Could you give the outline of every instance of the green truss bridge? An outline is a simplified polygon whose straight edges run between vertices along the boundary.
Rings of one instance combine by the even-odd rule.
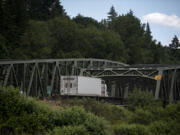
[[[180,65],[156,65],[150,64],[146,65],[142,64],[136,65],[130,65],[120,62],[101,59],[95,59],[90,58],[86,59],[47,59],[25,60],[0,60],[0,85],[5,86],[14,85],[12,86],[18,87],[24,93],[28,96],[41,97],[47,97],[48,95],[47,90],[49,86],[52,91],[51,96],[56,95],[60,95],[59,91],[60,87],[60,77],[63,75],[75,75],[96,77],[104,79],[106,82],[109,94],[109,98],[126,98],[129,92],[133,91],[136,88],[140,89],[144,91],[151,91],[156,99],[161,98],[168,102],[180,100]]]

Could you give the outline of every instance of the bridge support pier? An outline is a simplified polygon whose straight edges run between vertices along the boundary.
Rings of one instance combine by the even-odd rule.
[[[124,98],[127,98],[128,96],[128,89],[129,89],[127,85],[124,89]]]
[[[115,82],[112,82],[111,85],[111,97],[115,97],[116,87],[116,86]]]

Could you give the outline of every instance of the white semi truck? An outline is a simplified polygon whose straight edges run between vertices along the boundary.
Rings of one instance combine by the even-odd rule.
[[[107,93],[107,87],[104,80],[103,80],[99,78],[86,77],[80,76],[61,76],[61,84],[60,91],[61,95],[69,95],[86,96],[101,96],[105,97],[108,96]]]

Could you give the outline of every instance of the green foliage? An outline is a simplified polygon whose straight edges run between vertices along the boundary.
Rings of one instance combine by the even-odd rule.
[[[72,19],[67,16],[64,9],[59,0],[15,0],[0,0],[0,58],[7,59],[11,58],[22,59],[45,58],[87,58],[91,57],[114,60],[132,64],[144,63],[159,64],[171,64],[180,63],[180,51],[177,36],[174,37],[169,47],[164,47],[161,43],[154,40],[151,34],[151,30],[149,24],[141,24],[140,20],[133,14],[133,11],[123,15],[119,15],[112,6],[108,14],[108,20],[104,19],[101,23],[92,18],[79,15]],[[115,134],[132,135],[141,134],[166,135],[178,135],[180,132],[180,102],[176,104],[171,104],[164,108],[160,102],[154,100],[152,93],[144,92],[137,90],[130,94],[128,101],[128,109],[126,108],[95,101],[90,99],[74,100],[70,100],[64,105],[66,109],[58,110],[55,111],[49,107],[32,98],[28,98],[20,94],[19,91],[11,87],[6,88],[0,87],[0,133],[5,134],[46,134],[47,132],[51,135],[55,134],[76,135],[104,135],[109,134],[109,125],[103,118],[111,123]],[[75,106],[70,108],[66,106]],[[85,113],[87,111],[92,113]]]
[[[36,133],[44,131],[46,131],[46,128],[52,128],[53,125],[52,124],[50,121],[52,120],[48,118],[52,115],[52,112],[46,110],[49,110],[49,107],[46,106],[41,104],[35,100],[31,98],[26,99],[26,97],[20,94],[18,90],[11,87],[5,88],[1,87],[0,90],[0,111],[1,109],[0,116],[0,127],[1,129],[6,131],[8,129],[14,133],[19,134],[23,131],[23,132],[32,133]]]
[[[74,135],[82,133],[83,134],[101,135],[108,135],[109,133],[109,127],[108,123],[104,120],[90,113],[86,113],[84,109],[80,107],[74,106],[75,107],[65,109],[59,112],[58,116],[55,120],[55,125],[63,128],[55,130],[54,132],[56,132],[60,131],[60,133],[63,133],[68,135],[70,134]],[[78,133],[79,132],[82,128],[82,131]]]
[[[169,104],[164,111],[164,116],[163,120],[169,123],[168,124],[168,125],[170,129],[170,134],[173,134],[171,135],[175,134],[180,133],[180,128],[179,130],[180,124],[180,102],[176,103],[178,104]]]
[[[172,61],[175,63],[177,63],[179,61],[180,55],[180,42],[177,36],[175,35],[172,40],[170,44],[169,43],[170,53],[173,58],[172,57]]]
[[[89,135],[86,129],[83,125],[79,125],[81,126],[66,126],[61,128],[59,127],[56,128],[50,133],[47,135]]]
[[[152,134],[155,135],[169,135],[171,130],[167,122],[163,121],[155,121],[157,122],[153,122],[150,126],[151,127],[149,127]]]
[[[49,45],[50,45],[51,40],[50,33],[47,23],[46,23],[42,21],[30,21],[29,24],[27,31],[24,34],[22,38],[22,45],[19,49],[19,52],[21,53],[17,53],[16,57],[19,58],[23,58],[21,57],[28,58],[42,58],[49,57],[51,53],[51,49]],[[23,52],[20,51],[23,50]]]
[[[87,113],[83,108],[79,107],[66,108],[66,109],[55,111],[53,109],[46,105],[32,98],[28,98],[23,95],[21,95],[18,89],[15,89],[12,87],[5,88],[0,86],[0,132],[4,134],[9,134],[7,133],[16,134],[20,134],[24,133],[33,134],[44,134],[47,132],[54,134],[58,134],[60,128],[60,133],[70,135],[76,135],[81,133],[83,134],[104,135],[108,135],[109,133],[109,124],[104,120],[90,113]]]
[[[62,18],[58,17],[48,21],[49,22],[39,21],[30,21],[27,31],[24,34],[22,38],[22,45],[17,52],[16,58],[50,58],[48,57],[57,58],[70,58],[74,57],[77,58],[86,57],[103,58],[115,60],[124,62],[126,61],[125,57],[127,57],[127,53],[125,49],[124,45],[119,36],[119,35],[109,30],[103,31],[93,26],[86,27],[79,29],[79,25],[67,18]],[[19,51],[23,49],[23,52]]]
[[[72,107],[74,108],[69,108],[65,110],[62,110],[60,114],[60,121],[62,122],[58,124],[63,125],[75,125],[73,126],[83,124],[86,119],[86,115],[87,116],[84,110],[84,109],[77,107]]]
[[[128,97],[127,101],[128,103],[128,108],[131,110],[135,110],[135,108],[139,108],[148,109],[154,108],[153,107],[158,105],[158,102],[156,102],[152,93],[150,92],[142,91],[138,89],[135,89]]]
[[[109,127],[107,122],[94,115],[90,113],[86,113],[84,109],[80,107],[74,106],[75,107],[65,109],[65,110],[60,111],[59,116],[58,114],[58,119],[55,120],[55,125],[57,126],[64,127],[62,128],[58,128],[53,131],[56,133],[60,133],[69,135],[83,134],[101,135],[108,135],[109,133]]]
[[[137,92],[137,95],[130,95],[135,98],[134,99],[138,98],[139,99],[139,97],[140,95],[144,97],[147,97],[145,98],[152,102],[149,104],[147,104],[146,99],[144,102],[144,98],[140,98],[142,100],[130,100],[130,101],[134,101],[135,103],[131,102],[129,102],[135,106],[135,107],[131,108],[133,107],[130,105],[130,109],[135,111],[132,117],[130,118],[129,123],[145,125],[147,125],[148,128],[151,133],[155,135],[172,135],[177,134],[180,132],[179,128],[180,124],[180,105],[179,101],[177,104],[170,104],[164,108],[163,108],[161,103],[157,101],[155,102],[151,101],[151,99],[148,93],[145,94],[147,95],[141,94],[143,93],[139,94]],[[143,101],[141,102],[136,102],[137,101]]]
[[[61,6],[60,0],[55,0],[51,7],[52,9],[51,8],[50,14],[52,18],[57,17],[61,17],[66,16],[65,9],[64,11],[62,4]]]
[[[107,135],[109,134],[109,130],[107,129],[109,129],[109,125],[104,121],[103,120],[98,118],[99,117],[94,117],[94,116],[93,114],[89,114],[84,124],[89,133],[95,135]]]
[[[77,25],[72,21],[67,18],[65,18],[63,19],[58,17],[51,20],[47,23],[51,34],[52,40],[49,42],[51,42],[51,46],[50,46],[52,51],[51,52],[51,56],[49,57],[56,58],[61,58],[68,57],[65,55],[71,56],[68,54],[74,52],[72,51],[77,51],[76,45],[76,41],[75,43],[78,34]]]
[[[98,28],[102,28],[104,26],[99,23],[97,23],[99,22],[94,19],[90,17],[85,17],[79,14],[80,15],[77,15],[74,19],[73,17],[73,21],[74,21],[81,27],[79,28],[83,27],[81,28],[92,26],[94,26]]]
[[[123,124],[121,125],[117,125],[113,127],[114,131],[114,135],[150,135],[150,133],[146,127],[142,125],[133,124],[131,125]]]
[[[178,37],[175,35],[172,40],[172,42],[173,43],[169,44],[170,49],[175,49],[175,50],[179,48],[180,47],[180,43]]]
[[[2,50],[4,54],[3,55],[5,56],[1,57],[5,59],[10,58],[14,58],[15,55],[17,55],[15,51],[21,44],[20,43],[21,37],[24,32],[26,29],[28,22],[28,16],[26,10],[26,2],[23,0],[15,0],[17,1],[11,0],[1,0],[0,3],[0,36],[1,34],[3,38],[4,39],[0,38],[0,46],[1,48],[3,43],[6,49]],[[4,42],[5,40],[5,44]],[[4,49],[4,47],[2,48]]]
[[[11,0],[0,0],[0,33],[2,38],[0,38],[0,47],[2,51],[0,58],[10,58],[23,59],[44,58],[90,58],[88,57],[107,59],[119,61],[131,64],[148,63],[162,64],[163,63],[170,64],[180,63],[179,59],[180,57],[180,52],[177,46],[178,42],[177,38],[174,38],[170,47],[163,47],[160,43],[156,43],[151,34],[151,30],[149,24],[141,24],[140,20],[130,11],[124,15],[118,15],[113,6],[108,13],[108,19],[103,19],[101,23],[92,18],[79,15],[71,20],[67,15],[59,0],[18,0],[15,1]],[[174,54],[174,49],[170,49],[175,45],[177,49]]]
[[[0,132],[3,134],[29,134],[64,135],[110,135],[112,131],[116,135],[157,135],[178,135],[180,131],[179,129],[180,125],[180,101],[176,104],[170,104],[164,108],[159,103],[153,107],[149,104],[139,105],[132,111],[122,107],[108,104],[103,102],[98,102],[92,99],[87,99],[59,100],[58,104],[61,106],[61,110],[53,110],[50,106],[32,98],[28,98],[21,94],[20,94],[19,90],[12,87],[5,88],[0,86]],[[111,128],[110,126],[107,121],[111,122]],[[97,116],[93,115],[96,114]]]
[[[114,6],[113,5],[110,9],[110,11],[108,13],[108,20],[109,22],[114,21],[117,17],[118,15],[116,11],[115,10]]]
[[[123,107],[114,105],[111,105],[103,102],[97,102],[96,100],[88,98],[85,98],[81,99],[74,99],[62,100],[61,103],[62,106],[82,106],[86,111],[91,112],[96,115],[100,117],[102,117],[107,120],[111,122],[111,123],[122,122],[126,121],[128,118],[129,120],[131,116],[132,118],[132,113],[128,111],[128,110]]]
[[[153,117],[155,116],[148,110],[145,110],[141,108],[136,108],[135,112],[134,113],[133,117],[131,117],[130,123],[135,123],[144,125],[148,125],[149,124],[155,120],[157,120]]]
[[[6,40],[0,33],[0,59],[6,58],[8,56],[7,52],[8,54],[8,51],[6,47]]]
[[[59,1],[55,0],[27,0],[28,12],[29,15],[31,19],[36,20],[47,20],[53,17],[61,16],[65,16],[66,15],[64,10],[63,7]]]

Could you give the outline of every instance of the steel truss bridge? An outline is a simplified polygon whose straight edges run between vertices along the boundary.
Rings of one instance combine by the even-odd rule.
[[[17,87],[24,93],[28,96],[41,97],[45,97],[49,96],[47,91],[51,88],[51,96],[60,95],[60,77],[63,75],[73,75],[88,76],[102,78],[105,80],[107,85],[109,94],[111,97],[115,97],[126,98],[130,92],[136,89],[140,89],[144,91],[151,91],[154,95],[156,99],[160,98],[165,100],[169,102],[176,101],[180,99],[180,65],[128,65],[124,63],[113,61],[101,59],[93,59],[49,59],[27,60],[0,60],[0,85],[5,86],[14,85],[12,86]]]

